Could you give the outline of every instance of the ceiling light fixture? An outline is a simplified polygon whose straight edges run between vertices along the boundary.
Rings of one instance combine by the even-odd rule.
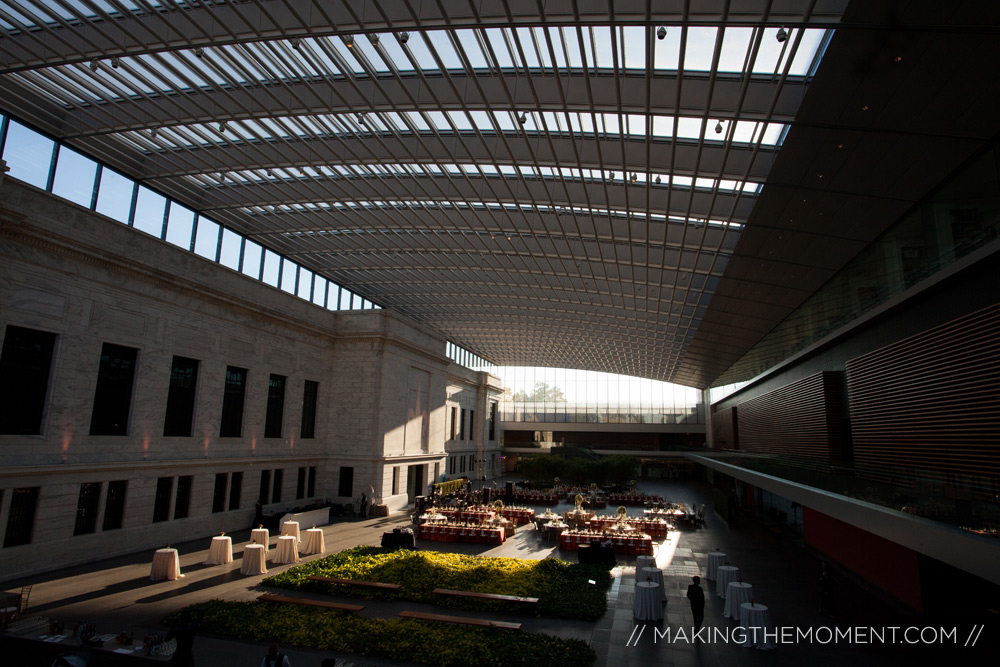
[[[779,43],[784,43],[788,38],[788,33],[784,27],[780,27],[776,35],[776,38]]]
[[[658,175],[655,180],[656,185],[661,183],[661,177]]]
[[[399,41],[403,44],[407,44],[409,37],[409,33],[405,31],[400,33],[398,37]]]
[[[291,45],[293,49],[299,49],[300,43],[300,39],[298,38],[291,38],[290,41],[290,45]]]
[[[664,26],[660,26],[657,30],[656,36],[657,35],[658,40],[662,40],[666,37],[667,31],[667,30]]]
[[[715,131],[717,134],[721,134],[723,130],[723,126],[720,120],[715,127]]]
[[[633,182],[633,183],[637,181],[637,175],[634,171],[631,175],[631,182]]]
[[[354,45],[354,36],[352,35],[347,35],[345,38],[345,43],[348,48],[352,48]]]
[[[157,135],[157,131],[155,127],[150,130],[150,137],[151,139],[155,139]]]
[[[227,123],[224,121],[220,123],[219,127],[219,131],[223,133],[226,132],[227,128]]]
[[[198,47],[194,49],[194,54],[199,58],[203,58],[205,54],[204,48],[200,47]]]
[[[527,118],[525,113],[521,113],[519,117],[518,118],[519,123],[523,124],[526,122]]]
[[[118,57],[112,57],[111,62],[112,68],[116,68],[117,69],[119,67],[120,61]]]
[[[379,41],[379,35],[376,33],[372,33],[368,36],[370,41],[373,45],[378,43]]]

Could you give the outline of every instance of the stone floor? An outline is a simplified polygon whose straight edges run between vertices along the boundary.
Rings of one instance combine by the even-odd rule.
[[[825,628],[928,626],[928,622],[895,606],[870,586],[860,584],[847,572],[836,572],[838,584],[834,617],[818,613],[818,558],[792,533],[775,536],[748,517],[732,527],[709,510],[704,527],[674,531],[656,547],[657,564],[664,570],[667,598],[664,620],[656,623],[638,623],[631,615],[635,580],[634,561],[620,555],[609,597],[608,612],[597,623],[486,614],[490,618],[519,620],[525,630],[587,640],[598,654],[597,665],[615,667],[661,665],[721,667],[768,665],[849,665],[859,667],[906,661],[918,663],[960,658],[964,664],[996,664],[996,637],[982,637],[974,647],[963,645],[972,629],[958,624],[956,639],[939,646],[834,641],[828,641]],[[175,546],[180,552],[183,578],[176,581],[149,582],[150,553],[144,552],[41,575],[23,583],[33,583],[30,614],[65,620],[67,625],[82,621],[95,623],[101,633],[130,629],[137,635],[164,630],[158,621],[173,610],[207,599],[250,600],[261,594],[260,577],[245,577],[239,573],[240,555],[250,530],[232,533],[235,561],[226,566],[205,566],[209,536]],[[816,637],[783,644],[768,652],[726,641],[726,634],[739,624],[723,616],[724,600],[714,594],[714,582],[702,580],[706,595],[705,629],[699,642],[691,638],[692,617],[685,594],[692,575],[704,575],[708,551],[723,550],[745,581],[752,583],[755,601],[769,605],[774,625],[804,632],[813,629]],[[574,561],[574,552],[560,553],[554,544],[542,542],[534,527],[523,528],[499,547],[419,541],[417,547],[474,554],[528,558],[561,557]],[[383,531],[409,523],[406,515],[382,518],[344,519],[323,528],[328,553],[363,544],[377,545]],[[198,665],[258,665],[265,651],[264,645],[199,635],[195,647]],[[640,483],[640,490],[711,507],[711,487],[699,482],[650,480]],[[339,657],[360,665],[400,665],[376,659],[283,646],[293,667],[318,667],[324,657]],[[365,602],[364,614],[391,618],[403,609],[434,609],[408,602]],[[288,566],[268,566],[271,574]]]

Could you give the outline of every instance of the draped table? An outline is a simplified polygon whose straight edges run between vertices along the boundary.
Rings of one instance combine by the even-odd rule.
[[[506,538],[505,528],[501,527],[489,528],[433,524],[423,524],[419,526],[419,539],[451,542],[458,542],[496,544],[502,544]]]
[[[645,621],[650,620],[657,620],[663,618],[663,611],[661,599],[660,584],[643,581],[636,583],[634,599],[633,614],[636,619]]]
[[[318,528],[312,528],[304,531],[303,545],[301,551],[302,555],[317,554],[321,554],[325,552],[325,543],[323,530]]]
[[[752,584],[736,581],[728,584],[724,616],[739,621],[741,620],[741,607],[743,603],[751,602],[752,594]]]
[[[666,602],[665,586],[663,574],[661,569],[654,567],[643,567],[640,572],[636,580],[651,581],[660,585],[661,601]]]
[[[762,604],[745,602],[741,606],[741,625],[747,629],[747,637],[744,646],[768,650],[774,649],[775,645],[771,639],[765,637],[764,631],[771,628],[771,620],[768,607]]]
[[[217,536],[212,539],[210,547],[209,554],[205,564],[212,565],[217,565],[230,563],[233,561],[232,546],[232,542],[230,536]]]
[[[727,565],[717,567],[716,592],[718,596],[725,598],[728,591],[728,584],[738,579],[739,568],[735,566]]]
[[[646,567],[656,567],[655,557],[647,555],[641,555],[636,557],[636,570],[637,572]]]
[[[249,544],[244,548],[240,572],[245,575],[258,575],[267,573],[265,558],[266,558],[266,548],[261,544]]]
[[[165,580],[175,580],[183,576],[180,571],[178,552],[173,548],[164,548],[156,551],[153,556],[150,578],[152,581]]]
[[[287,521],[282,525],[281,534],[283,536],[288,536],[290,535],[295,537],[296,541],[300,541],[300,530],[299,523],[294,521]]]
[[[266,553],[269,549],[269,531],[265,527],[251,530],[251,538],[250,542],[253,544],[262,544]]]
[[[295,535],[284,535],[279,537],[277,541],[276,552],[271,561],[276,564],[287,564],[299,562],[297,546],[298,540]]]
[[[710,552],[708,555],[707,569],[706,570],[705,578],[714,581],[717,577],[717,568],[725,563],[726,554],[722,552]]]

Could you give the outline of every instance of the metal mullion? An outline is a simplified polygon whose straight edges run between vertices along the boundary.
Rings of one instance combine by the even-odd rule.
[[[624,48],[619,39],[618,31],[622,30],[621,26],[611,26],[609,29],[611,36],[612,63],[614,72],[619,131],[619,144],[621,152],[622,184],[626,210],[629,208],[629,188],[631,187],[626,156],[626,144],[628,140],[627,129],[628,122],[623,112],[621,96],[621,75],[625,65],[623,53]],[[624,293],[620,268],[622,261],[619,255],[617,243],[612,243],[616,280],[624,307]],[[611,202],[608,198],[609,220],[611,227],[612,241],[616,239],[614,224],[616,216],[611,213]],[[631,221],[626,217],[626,223],[628,230],[629,247],[631,250]],[[619,64],[619,49],[622,49],[622,58]]]

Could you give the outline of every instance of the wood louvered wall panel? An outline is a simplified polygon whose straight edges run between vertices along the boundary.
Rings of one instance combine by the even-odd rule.
[[[993,476],[1000,474],[1000,303],[988,307],[849,361],[847,365],[847,381],[855,459],[859,466],[879,468],[900,467],[966,475]]]
[[[836,375],[832,372],[820,372],[740,404],[736,428],[740,450],[773,453],[828,460],[842,458],[842,439],[836,399]]]
[[[734,450],[739,448],[739,443],[737,435],[737,407],[731,407],[712,413],[711,418],[713,448]]]

